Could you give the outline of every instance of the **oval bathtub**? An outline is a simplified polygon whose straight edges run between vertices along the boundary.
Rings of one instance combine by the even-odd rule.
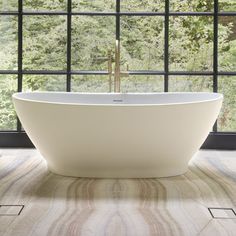
[[[162,177],[179,175],[186,172],[189,161],[202,144],[211,130],[221,108],[223,95],[215,93],[173,93],[119,94],[109,93],[105,94],[49,92],[36,92],[31,93],[17,93],[13,95],[13,99],[16,111],[25,130],[35,146],[46,160],[49,170],[57,174],[69,176],[84,177],[131,178],[139,178]]]

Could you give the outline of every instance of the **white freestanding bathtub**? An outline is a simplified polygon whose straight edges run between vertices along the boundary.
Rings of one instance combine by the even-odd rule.
[[[105,94],[50,92],[42,92],[38,93],[17,93],[13,95],[13,99],[16,111],[25,130],[35,146],[46,160],[50,171],[61,175],[81,177],[136,178],[163,177],[184,174],[187,170],[189,160],[200,147],[211,130],[221,108],[223,95],[215,93],[171,93],[119,94],[109,93]]]

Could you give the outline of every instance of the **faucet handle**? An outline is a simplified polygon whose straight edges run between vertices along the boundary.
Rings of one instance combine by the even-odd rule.
[[[120,75],[123,77],[128,77],[129,75],[129,64],[126,64],[126,71],[121,71]]]

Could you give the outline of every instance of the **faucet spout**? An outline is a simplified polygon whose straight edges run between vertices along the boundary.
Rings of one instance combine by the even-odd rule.
[[[116,93],[120,93],[120,41],[118,40],[116,40],[115,51],[115,65],[114,82],[114,92]]]

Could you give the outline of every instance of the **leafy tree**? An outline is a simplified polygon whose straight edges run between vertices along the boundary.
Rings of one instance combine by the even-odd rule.
[[[169,48],[169,63],[171,71],[213,71],[213,17],[205,16],[170,16]],[[23,16],[23,69],[28,70],[66,70],[66,53],[67,47],[66,16]],[[121,67],[123,71],[129,63],[129,70],[164,70],[164,16],[121,16]],[[107,51],[111,49],[114,54],[115,38],[115,16],[72,16],[72,70],[107,70]],[[219,43],[218,47],[219,55],[219,70],[226,71],[236,71],[236,17],[219,17]],[[0,50],[0,69],[17,70],[17,16],[0,16],[0,42],[2,46]],[[234,77],[219,77],[219,91],[225,94],[224,106],[219,119],[219,129],[223,131],[236,131],[236,125],[236,83]],[[10,97],[17,89],[16,76],[0,75],[0,129],[14,129],[16,125],[15,114]],[[121,86],[123,92],[156,92],[163,91],[163,76],[132,76],[122,79]],[[23,91],[34,90],[65,91],[66,76],[26,75],[23,78]],[[212,76],[201,77],[191,76],[169,76],[170,91],[212,91]],[[108,92],[108,77],[103,75],[90,76],[74,75],[72,79],[72,91],[85,92]],[[121,0],[121,10],[127,12],[143,11],[154,12],[164,12],[165,6],[165,0]],[[115,0],[72,0],[73,11],[115,12]],[[214,7],[213,0],[171,0],[170,5],[170,11],[189,11],[206,12],[213,11]],[[66,10],[67,0],[24,0],[24,10],[35,10],[62,11]],[[220,11],[236,11],[236,0],[219,0]],[[0,10],[6,10],[17,11],[18,0],[0,0]]]

